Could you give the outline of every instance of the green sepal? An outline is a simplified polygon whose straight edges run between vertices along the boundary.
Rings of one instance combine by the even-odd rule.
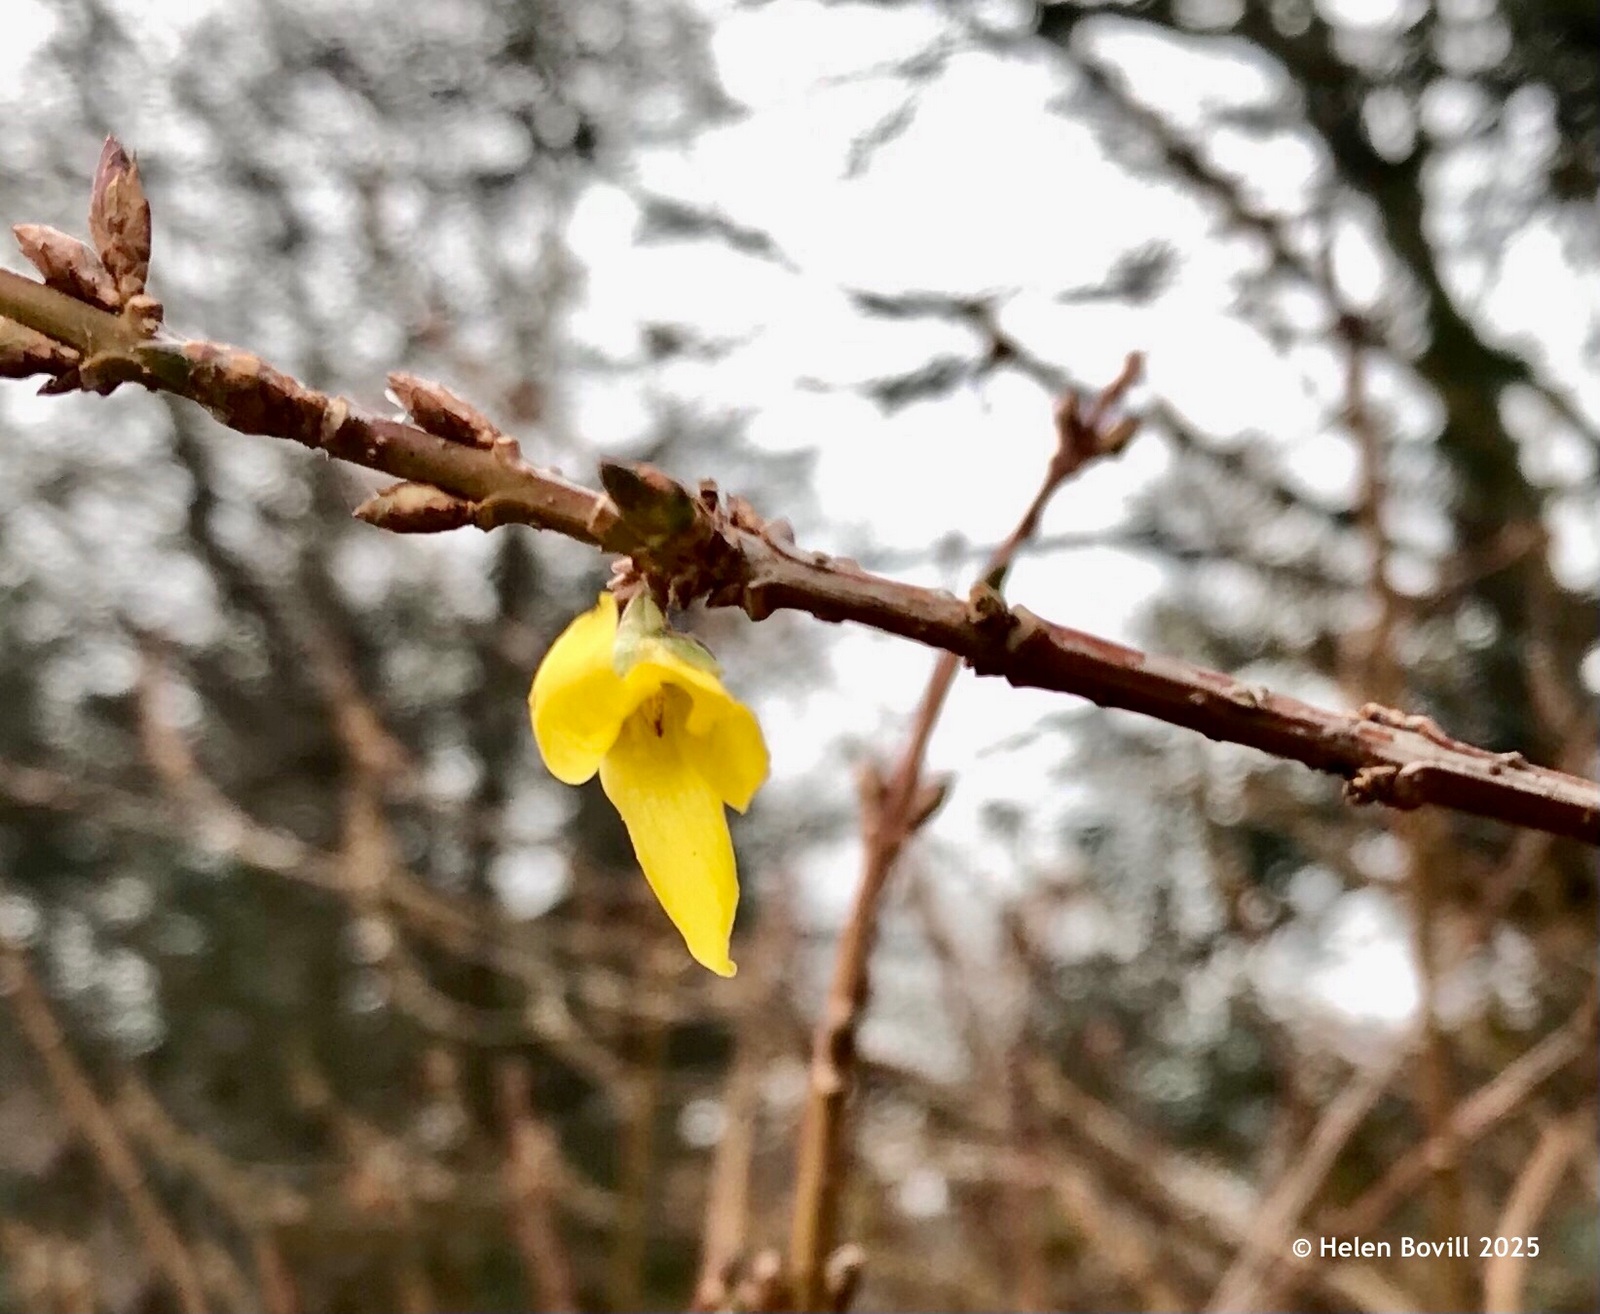
[[[722,670],[711,652],[696,639],[671,630],[664,613],[648,593],[640,593],[628,602],[619,621],[612,657],[613,668],[619,676],[626,676],[633,666],[657,653],[664,652],[697,669],[719,677]]]

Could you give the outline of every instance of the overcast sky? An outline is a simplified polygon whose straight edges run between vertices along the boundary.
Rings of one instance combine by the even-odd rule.
[[[914,88],[892,65],[942,42],[949,24],[934,5],[873,6],[788,0],[749,8],[708,0],[717,73],[745,113],[700,135],[690,148],[647,149],[578,199],[568,237],[587,274],[569,325],[577,343],[614,360],[636,357],[644,324],[679,321],[731,347],[716,361],[676,361],[628,376],[600,372],[568,380],[565,421],[592,451],[626,455],[647,438],[651,395],[669,394],[746,419],[750,441],[772,451],[813,450],[819,520],[800,527],[809,547],[923,549],[954,529],[978,544],[1003,536],[1035,488],[1052,444],[1051,396],[1010,373],[886,416],[851,385],[973,347],[968,332],[948,324],[870,321],[849,301],[850,290],[994,295],[1004,327],[1037,354],[1090,384],[1112,378],[1130,349],[1147,354],[1147,387],[1213,435],[1266,434],[1287,476],[1334,505],[1350,501],[1357,472],[1352,446],[1331,418],[1338,403],[1337,361],[1319,349],[1283,355],[1233,313],[1234,278],[1262,252],[1222,232],[1204,204],[1109,162],[1090,128],[1059,108],[1071,78],[1044,50],[957,54]],[[1012,802],[1027,816],[1057,817],[1072,795],[1053,774],[1060,742],[1028,732],[1071,700],[963,678],[929,751],[929,767],[960,776],[931,841],[952,881],[1018,882],[1026,871],[988,844],[978,865],[949,858],[976,847],[986,804]],[[834,681],[801,696],[769,695],[760,708],[774,754],[773,798],[791,789],[847,797],[835,746],[846,738],[895,745],[933,657],[917,647],[851,628],[825,635]],[[1575,292],[1556,232],[1532,223],[1508,244],[1498,269],[1459,273],[1508,335],[1537,332],[1549,369],[1591,413],[1600,413],[1600,380],[1582,362],[1596,291]],[[1396,1023],[1409,1014],[1417,997],[1407,949],[1379,892],[1325,896],[1319,967],[1293,956],[1296,979],[1355,1013]],[[1139,618],[1164,578],[1153,558],[1100,547],[1028,558],[1014,572],[1009,595],[1044,616],[1115,639],[1137,641]],[[1130,30],[1103,38],[1148,101],[1182,127],[1223,106],[1264,102],[1277,90],[1269,70],[1220,50],[1209,60]],[[1169,459],[1160,437],[1143,435],[1122,459],[1095,469],[1061,492],[1042,532],[1109,530]],[[1305,208],[1319,174],[1311,146],[1289,135],[1247,148],[1217,132],[1210,141],[1222,163],[1247,171],[1253,196],[1288,211]],[[643,195],[678,198],[770,235],[780,259],[744,255],[716,242],[638,242]],[[1167,287],[1144,306],[1062,300],[1104,279],[1120,256],[1162,242],[1182,256]],[[1571,583],[1600,576],[1600,539],[1586,501],[1557,499],[1558,570]],[[820,917],[838,913],[856,873],[851,844],[815,851],[797,872]],[[1348,298],[1366,303],[1384,295],[1382,261],[1353,222],[1335,246],[1335,269]],[[9,80],[51,21],[42,0],[7,0],[0,82]],[[205,5],[189,0],[139,0],[140,23],[177,44]],[[1402,381],[1379,371],[1373,391],[1419,439],[1428,435],[1429,406]],[[1444,526],[1419,510],[1397,529],[1416,548],[1414,585],[1426,585],[1426,548],[1443,546]],[[510,867],[506,894],[513,905],[537,905],[544,866]],[[1575,484],[1587,477],[1582,446],[1555,444],[1540,456]],[[1379,0],[1340,0],[1336,11],[1351,21],[1382,22],[1393,8]],[[965,571],[925,564],[895,572],[965,591]],[[991,28],[1017,23],[1028,5],[983,4]],[[1283,954],[1313,952],[1301,943],[1264,955],[1261,970],[1284,984]],[[1347,701],[1338,689],[1301,683],[1290,691],[1328,703]],[[875,124],[888,139],[864,159],[857,142]],[[1047,839],[1025,851],[1028,864],[1051,859]],[[1316,905],[1315,877],[1300,892]]]

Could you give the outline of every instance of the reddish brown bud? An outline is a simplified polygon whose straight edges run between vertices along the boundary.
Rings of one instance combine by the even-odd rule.
[[[124,314],[141,337],[153,337],[159,329],[164,319],[164,307],[161,302],[146,294],[141,293],[128,298],[124,306]]]
[[[951,783],[950,776],[942,776],[937,779],[923,783],[912,800],[910,814],[907,819],[907,829],[912,832],[919,830],[942,806],[947,797]]]
[[[645,544],[660,544],[684,533],[696,520],[697,501],[680,485],[663,472],[647,464],[605,461],[600,464],[601,482],[625,521]]]
[[[389,386],[395,397],[420,428],[449,441],[474,448],[491,449],[504,435],[483,415],[469,404],[439,384],[402,372],[389,374]]]
[[[1068,389],[1057,401],[1053,415],[1058,441],[1058,450],[1063,453],[1077,453],[1083,445],[1084,426],[1081,418],[1080,397],[1076,389]]]
[[[1123,366],[1117,377],[1098,396],[1095,403],[1096,421],[1102,418],[1108,409],[1123,400],[1129,390],[1143,377],[1144,357],[1141,352],[1132,352],[1127,355]]]
[[[45,225],[20,224],[13,226],[13,232],[25,258],[36,267],[47,286],[109,311],[117,310],[120,304],[114,280],[94,251],[76,238]]]
[[[1127,416],[1119,420],[1103,433],[1099,443],[1098,453],[1103,456],[1110,456],[1120,452],[1135,435],[1140,427],[1141,421],[1139,417]]]
[[[39,396],[59,395],[84,390],[78,366],[74,365],[46,380],[38,390]]]
[[[114,137],[106,138],[93,184],[89,217],[90,232],[101,259],[115,282],[120,302],[143,292],[148,274],[152,235],[150,208],[142,190],[137,166]]]
[[[430,485],[403,482],[384,489],[370,498],[355,510],[354,516],[379,528],[401,533],[432,533],[464,527],[474,522],[475,505]]]

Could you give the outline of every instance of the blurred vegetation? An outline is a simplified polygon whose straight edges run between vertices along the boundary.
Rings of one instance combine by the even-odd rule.
[[[564,791],[538,765],[521,707],[537,657],[606,579],[593,553],[517,531],[398,540],[349,519],[370,481],[146,394],[47,399],[8,384],[0,408],[0,1310],[182,1308],[187,1280],[210,1309],[684,1308],[710,1234],[747,1254],[783,1244],[810,1030],[833,942],[796,887],[807,853],[842,854],[855,822],[830,793],[797,784],[736,829],[746,881],[734,985],[695,971],[649,896],[599,788]],[[1036,816],[991,807],[983,837],[925,836],[894,877],[854,1104],[845,1236],[866,1248],[859,1308],[1201,1308],[1483,1307],[1481,1263],[1377,1259],[1349,1280],[1279,1266],[1293,1235],[1490,1236],[1516,1221],[1545,1242],[1520,1275],[1526,1308],[1596,1307],[1595,865],[1581,846],[1457,817],[1358,812],[1308,773],[1148,722],[1073,708],[1035,728],[1069,805]],[[1359,475],[1343,497],[1297,483],[1271,434],[1212,434],[1155,398],[1141,439],[1167,455],[1111,541],[1162,563],[1164,585],[1143,623],[1149,645],[1324,701],[1394,703],[1487,748],[1594,774],[1596,578],[1562,565],[1562,533],[1598,508],[1593,301],[1587,378],[1483,308],[1510,239],[1544,225],[1577,281],[1597,276],[1600,26],[1593,4],[1456,0],[1357,28],[1333,4],[934,5],[878,75],[902,91],[902,110],[863,129],[850,167],[869,171],[960,51],[1054,61],[1064,113],[1088,120],[1119,166],[1200,199],[1217,243],[1244,243],[1235,311],[1329,392],[1325,429],[1348,440]],[[588,273],[567,242],[584,188],[742,114],[716,77],[713,13],[689,5],[557,0],[247,0],[186,19],[181,43],[114,0],[57,0],[0,133],[0,215],[77,229],[98,140],[112,130],[137,150],[156,216],[156,287],[182,331],[242,343],[312,384],[370,398],[388,368],[441,378],[574,474],[598,455],[573,420],[573,379],[647,377],[665,360],[724,351],[692,323],[654,324],[620,357],[584,345],[570,318]],[[1003,299],[857,290],[863,321],[964,327],[974,346],[858,385],[888,415],[1017,375],[1056,395],[1072,377],[1008,320]],[[803,526],[828,523],[808,488],[809,459],[745,442],[741,422],[655,389],[640,456],[744,492]],[[702,626],[747,693],[823,685],[831,631],[780,617],[754,628],[709,615]],[[1422,1019],[1411,1033],[1340,1014],[1339,947],[1367,923],[1406,937]],[[1118,61],[1145,34],[1197,64],[1228,58],[1266,79],[1271,96],[1174,115]],[[644,195],[641,236],[788,260],[772,237],[731,217]],[[1070,298],[1146,305],[1196,252],[1140,247]],[[1402,1037],[1406,1048],[1313,1181],[1296,1180],[1337,1108]],[[1307,147],[1318,175],[1302,208],[1265,202],[1273,146]],[[1352,233],[1379,254],[1379,291],[1350,296],[1334,254]],[[1017,889],[985,877],[999,851],[1021,854]],[[1441,1149],[1419,1173],[1393,1178],[1431,1137]]]

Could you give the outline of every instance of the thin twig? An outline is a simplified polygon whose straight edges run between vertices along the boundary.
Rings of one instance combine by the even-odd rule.
[[[853,1085],[856,1032],[867,1003],[871,954],[884,888],[903,847],[939,805],[943,787],[925,781],[922,767],[928,743],[960,666],[955,654],[942,654],[925,689],[897,763],[885,781],[870,764],[862,770],[861,789],[863,809],[863,873],[837,950],[830,986],[814,1035],[809,1084],[797,1151],[795,1198],[789,1257],[790,1278],[799,1309],[816,1309],[823,1295],[823,1269],[836,1241],[839,1206],[848,1172],[846,1149],[846,1105]],[[1057,409],[1057,443],[1043,480],[1009,536],[993,551],[977,587],[1001,609],[999,592],[1021,546],[1035,533],[1044,509],[1057,490],[1091,461],[1118,454],[1133,433],[1132,421],[1111,419],[1111,412],[1138,376],[1142,361],[1130,355],[1121,374],[1083,411],[1077,393],[1068,393]]]
[[[71,351],[54,358],[17,334],[0,338],[0,373],[50,375],[47,389],[109,391],[127,381],[189,398],[237,431],[277,436],[408,482],[375,498],[361,513],[375,523],[419,533],[462,525],[529,524],[628,555],[662,591],[740,607],[757,620],[780,608],[804,610],[824,620],[850,620],[942,649],[980,672],[1138,712],[1343,776],[1354,800],[1407,808],[1436,804],[1600,843],[1600,790],[1593,783],[1457,742],[1424,719],[1385,714],[1348,716],[1247,686],[1223,674],[1110,643],[1001,604],[990,589],[969,600],[880,578],[844,561],[796,550],[779,525],[765,523],[737,498],[724,504],[708,484],[697,497],[656,472],[606,463],[601,470],[609,497],[527,464],[511,439],[443,390],[397,374],[392,380],[419,423],[390,420],[308,387],[236,347],[175,337],[162,328],[147,296],[134,297],[118,316],[63,291],[0,269],[0,314]]]
[[[1570,1018],[1456,1106],[1447,1135],[1430,1139],[1402,1155],[1382,1178],[1346,1208],[1329,1215],[1319,1223],[1324,1234],[1357,1235],[1375,1233],[1393,1211],[1428,1177],[1442,1157],[1478,1139],[1517,1109],[1545,1081],[1571,1063],[1593,1055],[1597,1014],[1596,999],[1591,995]]]
[[[106,1177],[124,1201],[151,1267],[167,1282],[185,1314],[204,1314],[208,1304],[199,1267],[184,1239],[144,1179],[143,1168],[111,1112],[101,1100],[70,1049],[65,1034],[23,952],[0,935],[0,997],[8,998],[20,1031],[38,1057],[56,1093],[66,1118],[94,1155]]]
[[[1236,1253],[1249,1243],[1252,1222],[1234,1203],[1234,1183],[1213,1182],[1218,1173],[1164,1146],[1122,1112],[1093,1097],[1047,1063],[1030,1060],[1025,1071],[1042,1108],[1066,1122],[1089,1154],[1103,1162],[1108,1180],[1179,1231],[1191,1233],[1211,1247]],[[1378,1312],[1411,1310],[1414,1306],[1408,1296],[1370,1266],[1353,1263],[1326,1268],[1311,1264],[1295,1264],[1282,1277],[1289,1294],[1304,1286],[1336,1306]]]
[[[280,1226],[305,1222],[311,1211],[311,1200],[292,1187],[234,1162],[211,1142],[181,1127],[142,1079],[130,1071],[121,1075],[113,1110],[131,1138],[166,1169],[187,1175],[251,1241],[261,1308],[268,1314],[298,1314],[298,1295],[275,1234]]]
[[[508,1223],[523,1264],[533,1308],[558,1313],[579,1308],[571,1261],[554,1208],[553,1189],[558,1179],[560,1151],[553,1132],[535,1117],[531,1108],[531,1083],[526,1063],[513,1059],[504,1062],[498,1070],[498,1101],[507,1143],[505,1167]]]
[[[704,1223],[701,1233],[701,1261],[690,1309],[705,1312],[726,1308],[731,1294],[737,1265],[750,1237],[751,1181],[761,1109],[760,1081],[767,1062],[781,1042],[782,1028],[778,1018],[786,966],[794,957],[794,932],[786,880],[775,881],[748,955],[753,968],[740,974],[741,999],[732,1037],[733,1053],[722,1095],[723,1130],[715,1149],[707,1183]]]
[[[657,1123],[667,1060],[667,1030],[651,1017],[629,1021],[626,1031],[618,1038],[634,1064],[630,1076],[609,1089],[620,1113],[618,1208],[609,1263],[609,1293],[614,1309],[642,1309],[645,1299],[645,1274],[652,1223],[652,1190],[660,1156]],[[659,994],[674,961],[657,952],[646,952],[636,964],[636,988],[643,994]]]
[[[1281,1257],[1300,1216],[1333,1167],[1339,1155],[1414,1049],[1414,1037],[1406,1036],[1381,1060],[1369,1066],[1328,1105],[1294,1162],[1260,1208],[1246,1242],[1213,1294],[1207,1310],[1220,1314],[1256,1308],[1274,1262]]]
[[[1510,1243],[1505,1252],[1492,1255],[1484,1269],[1484,1308],[1487,1314],[1520,1314],[1527,1258],[1525,1241],[1536,1232],[1537,1224],[1574,1159],[1594,1146],[1594,1109],[1585,1108],[1547,1127],[1519,1176],[1490,1236]]]
[[[1390,547],[1383,523],[1388,488],[1384,447],[1367,399],[1367,359],[1362,326],[1347,314],[1337,324],[1345,356],[1345,422],[1356,440],[1362,479],[1357,515],[1370,553],[1370,587],[1377,604],[1377,617],[1366,638],[1359,688],[1386,705],[1398,705],[1407,697],[1407,674],[1396,652],[1396,641],[1409,620],[1406,604],[1390,579]],[[1421,1028],[1421,1052],[1412,1092],[1429,1138],[1448,1137],[1455,1100],[1449,1041],[1438,1020],[1438,1000],[1443,968],[1439,960],[1438,864],[1447,852],[1448,838],[1434,813],[1390,814],[1389,828],[1404,850],[1410,930],[1420,987],[1417,1011]],[[1430,1181],[1427,1202],[1430,1229],[1435,1236],[1463,1234],[1461,1178],[1456,1154],[1443,1154]],[[1439,1305],[1465,1309],[1469,1298],[1461,1265],[1437,1265],[1431,1272]],[[1338,301],[1330,251],[1324,251],[1321,274],[1332,301]]]

